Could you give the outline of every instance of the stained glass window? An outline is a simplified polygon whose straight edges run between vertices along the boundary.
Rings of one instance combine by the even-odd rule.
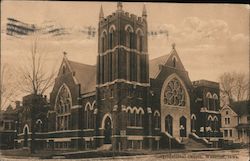
[[[67,130],[69,129],[70,121],[70,115],[71,101],[71,97],[68,89],[64,85],[60,90],[57,97],[56,103],[57,121],[57,130]]]
[[[178,79],[175,78],[173,79],[168,83],[166,88],[164,92],[164,104],[178,106],[185,106],[185,92],[181,84]]]

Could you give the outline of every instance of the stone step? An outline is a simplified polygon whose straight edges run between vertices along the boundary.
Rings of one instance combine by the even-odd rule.
[[[185,148],[188,149],[196,149],[203,148],[207,148],[205,145],[199,142],[198,142],[195,140],[191,138],[189,138],[185,143]]]
[[[97,148],[97,150],[102,151],[106,151],[111,150],[112,146],[112,144],[103,144],[101,147]]]

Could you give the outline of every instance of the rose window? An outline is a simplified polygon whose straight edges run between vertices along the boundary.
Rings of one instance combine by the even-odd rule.
[[[164,104],[178,106],[185,106],[185,93],[183,88],[180,82],[175,78],[173,79],[168,83],[166,88],[164,92]]]

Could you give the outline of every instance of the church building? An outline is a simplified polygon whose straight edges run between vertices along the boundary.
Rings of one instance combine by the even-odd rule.
[[[144,4],[141,17],[125,12],[121,3],[117,2],[117,11],[105,17],[102,6],[100,10],[98,29],[98,46],[97,61],[96,65],[88,65],[68,60],[65,52],[50,98],[50,106],[47,113],[47,119],[46,130],[39,133],[39,140],[43,140],[44,147],[54,149],[108,149],[118,150],[141,149],[154,149],[175,147],[186,148],[195,146],[200,147],[218,147],[221,140],[222,135],[220,131],[219,93],[219,84],[215,82],[205,80],[191,81],[186,70],[181,61],[176,49],[175,44],[172,45],[172,50],[167,54],[149,61],[148,44],[148,31],[147,12]]]

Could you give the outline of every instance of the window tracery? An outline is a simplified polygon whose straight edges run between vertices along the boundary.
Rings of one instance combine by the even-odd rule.
[[[154,119],[155,129],[159,129],[160,127],[160,115],[158,111],[157,110],[154,114]]]
[[[91,103],[87,103],[85,109],[84,113],[85,117],[84,115],[85,121],[84,119],[85,123],[85,128],[88,129],[92,129],[94,127],[93,120],[93,109],[90,104]]]
[[[136,34],[137,44],[137,50],[140,52],[142,52],[143,48],[143,32],[140,30],[138,30]]]
[[[68,130],[70,125],[70,118],[71,100],[71,96],[69,91],[64,84],[59,91],[58,94],[56,102],[56,109],[57,115],[56,128],[58,131],[63,130]]]
[[[173,79],[168,83],[166,88],[164,92],[164,104],[178,106],[185,106],[185,92],[179,80],[175,78]]]

